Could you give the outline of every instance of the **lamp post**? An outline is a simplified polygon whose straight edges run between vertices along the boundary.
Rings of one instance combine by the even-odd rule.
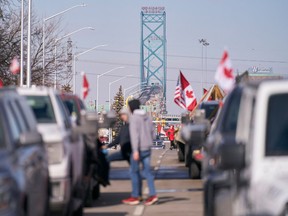
[[[103,73],[99,75],[97,75],[97,82],[96,86],[97,85],[96,100],[96,109],[98,112],[99,98],[99,78],[113,71],[120,69],[124,69],[126,67],[124,67],[120,66],[122,67],[117,67]]]
[[[57,72],[58,74],[57,67],[57,43],[62,40],[66,38],[83,30],[87,30],[85,29],[91,30],[95,30],[94,28],[90,27],[83,27],[85,28],[81,28],[70,33],[65,35],[62,37],[55,40],[55,70],[54,85],[55,90],[57,87]]]
[[[207,86],[207,47],[210,45],[206,40],[203,44],[204,47],[205,45],[205,83]]]
[[[129,75],[125,76],[114,81],[109,83],[109,111],[111,108],[111,85],[128,77],[132,76],[133,75]]]
[[[107,46],[109,46],[105,44],[103,45],[99,45],[87,50],[77,54],[74,54],[73,61],[73,94],[76,94],[76,61],[78,57],[85,54],[98,48]]]
[[[21,51],[20,50],[21,55],[20,60],[20,85],[22,88],[23,84],[23,78],[24,70],[23,72],[24,60],[24,0],[22,0],[21,3],[21,43],[20,47]]]
[[[75,8],[81,7],[85,7],[88,5],[84,4],[80,4],[82,5],[76,5],[60,12],[53,15],[49,17],[43,19],[42,33],[43,37],[42,35],[43,52],[42,57],[43,57],[42,61],[43,73],[42,77],[43,75],[43,87],[45,83],[44,84],[45,78],[45,40],[46,34],[45,36],[46,31],[45,29],[46,25],[45,27],[46,22],[54,18],[72,10]],[[22,0],[23,3],[24,0]]]
[[[147,82],[145,81],[140,83],[139,83],[131,86],[125,89],[124,90],[124,99],[126,99],[126,91],[133,88],[138,86],[141,85],[145,84]]]
[[[203,67],[204,63],[203,58],[203,51],[204,45],[206,42],[207,44],[206,39],[202,39],[204,38],[200,39],[199,38],[199,43],[202,44],[202,50],[201,59],[202,63],[201,72],[201,92],[203,92],[203,71],[204,73]]]
[[[29,88],[31,85],[31,25],[32,9],[32,0],[29,0],[28,3],[28,27],[27,44],[27,87]]]

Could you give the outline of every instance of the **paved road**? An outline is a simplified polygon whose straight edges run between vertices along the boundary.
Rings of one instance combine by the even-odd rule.
[[[94,207],[85,209],[85,216],[155,216],[172,216],[177,215],[186,216],[196,216],[203,215],[202,206],[202,184],[201,180],[194,180],[188,179],[187,170],[183,165],[177,161],[177,154],[176,150],[154,149],[152,156],[152,163],[156,178],[155,182],[158,195],[160,200],[157,205],[146,207],[142,204],[137,206],[128,206],[121,203],[121,200],[130,196],[131,186],[129,178],[128,164],[125,162],[112,162],[111,179],[111,186],[105,188],[101,188],[101,197],[94,203]],[[144,182],[143,192],[144,196],[148,194],[148,189]]]

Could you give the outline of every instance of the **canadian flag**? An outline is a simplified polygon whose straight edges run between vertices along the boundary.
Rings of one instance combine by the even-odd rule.
[[[10,67],[11,68],[9,68],[12,74],[13,73],[14,75],[19,73],[20,71],[20,64],[17,58],[15,56],[11,62]]]
[[[82,73],[83,80],[82,89],[83,98],[84,100],[87,96],[89,91],[89,84],[85,73],[83,71]]]
[[[190,84],[184,76],[180,70],[180,73],[177,84],[174,97],[174,102],[179,106],[183,108],[189,110],[187,111],[192,111],[197,105],[197,100],[194,92]]]
[[[4,87],[3,81],[0,79],[0,88]]]
[[[226,93],[230,92],[233,88],[235,83],[235,77],[233,73],[233,70],[231,62],[227,51],[225,50],[221,59],[220,63],[218,67],[215,75],[215,79],[216,81],[219,85]]]

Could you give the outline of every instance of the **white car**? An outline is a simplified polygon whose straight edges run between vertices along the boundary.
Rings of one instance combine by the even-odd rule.
[[[58,92],[50,88],[40,87],[42,88],[35,87],[37,88],[19,88],[18,91],[21,95],[26,96],[28,103],[33,110],[38,123],[38,131],[42,134],[45,144],[48,156],[49,166],[49,172],[51,184],[51,193],[50,206],[52,211],[59,211],[63,213],[64,216],[69,215],[73,212],[83,212],[82,193],[82,186],[84,146],[82,136],[74,132],[69,115],[62,101]]]
[[[257,215],[261,216],[266,215],[288,215],[288,185],[287,187],[288,174],[288,80],[282,81],[266,81],[259,84],[249,84],[243,87],[243,95],[240,104],[236,135],[236,143],[229,143],[223,144],[219,157],[220,167],[224,170],[232,170],[235,174],[231,188],[227,191],[226,196],[229,196],[232,202],[227,203],[227,209],[232,209],[232,215],[238,216],[247,215]],[[225,213],[220,215],[226,215]]]

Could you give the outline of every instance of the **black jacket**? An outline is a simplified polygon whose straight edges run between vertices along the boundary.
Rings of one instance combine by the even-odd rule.
[[[130,137],[129,128],[129,124],[124,124],[121,128],[118,135],[112,143],[108,144],[108,148],[110,148],[119,144],[120,144],[121,148],[121,150],[123,157],[125,160],[129,160],[130,159],[131,149]]]

